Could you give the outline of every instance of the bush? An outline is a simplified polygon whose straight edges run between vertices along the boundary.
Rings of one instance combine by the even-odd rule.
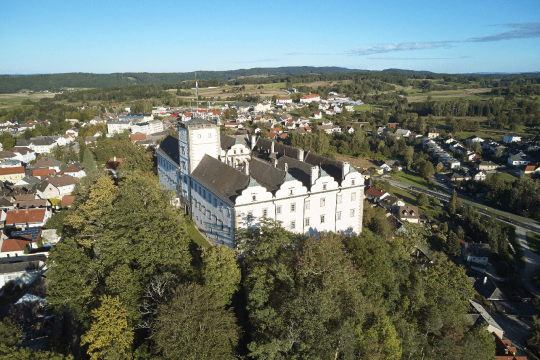
[[[503,277],[507,277],[509,276],[511,271],[510,266],[507,261],[498,261],[494,266],[496,270],[497,274]]]

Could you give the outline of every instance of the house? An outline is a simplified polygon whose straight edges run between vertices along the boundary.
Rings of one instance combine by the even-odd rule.
[[[527,157],[520,156],[518,155],[515,155],[508,157],[508,164],[514,166],[527,165],[531,162],[530,161]]]
[[[499,165],[491,161],[483,161],[478,164],[477,165],[478,170],[485,171],[495,170],[499,168]]]
[[[16,155],[16,159],[21,161],[22,163],[27,164],[36,159],[36,152],[28,147],[24,146],[15,146],[9,151]]]
[[[2,160],[0,163],[0,168],[17,167],[23,166],[21,161],[19,160],[15,160],[9,159],[11,160]]]
[[[462,256],[466,261],[471,263],[471,268],[476,264],[487,265],[489,259],[491,255],[491,252],[489,244],[481,243],[472,243],[466,242],[462,244]],[[484,271],[483,267],[480,267],[482,273]]]
[[[382,207],[389,211],[396,212],[399,207],[404,206],[405,206],[405,202],[401,199],[391,196],[387,196],[380,200],[379,203]]]
[[[507,300],[505,296],[497,286],[490,278],[484,276],[482,277],[469,277],[469,279],[473,285],[476,292],[487,300],[492,301]]]
[[[521,142],[521,138],[520,136],[510,135],[505,135],[503,139],[503,142],[508,144],[509,143],[517,142]]]
[[[51,215],[49,210],[42,208],[37,209],[25,209],[7,210],[5,222],[6,227],[15,227],[25,229],[29,227],[43,227]]]
[[[456,172],[456,171],[451,174],[449,174],[445,175],[446,180],[453,183],[453,182],[460,181],[467,181],[471,179],[471,176],[467,173],[466,173]]]
[[[361,176],[365,179],[367,180],[368,179],[372,176],[371,175],[370,171],[366,169],[361,172]]]
[[[133,133],[135,134],[130,134],[130,140],[133,142],[139,141],[143,141],[147,139],[147,138],[146,134],[138,133]]]
[[[96,143],[97,142],[97,138],[92,136],[89,136],[85,137],[85,145],[92,145]]]
[[[31,283],[41,275],[46,263],[42,261],[24,261],[28,259],[24,256],[20,256],[17,258],[13,258],[13,263],[11,263],[7,257],[0,260],[5,264],[0,264],[0,288],[2,288],[6,283],[11,281],[16,286],[20,286]]]
[[[314,101],[316,102],[320,102],[321,100],[320,96],[316,94],[310,94],[300,98],[300,103],[304,103],[308,104]]]
[[[471,136],[465,140],[465,142],[470,143],[483,143],[485,140],[477,136]]]
[[[387,160],[389,161],[385,161],[384,164],[381,164],[381,167],[386,166],[385,169],[388,168],[391,170],[395,168],[399,171],[402,171],[402,167],[398,161],[396,160]]]
[[[77,162],[73,162],[67,169],[62,172],[66,175],[68,175],[79,179],[86,176],[86,173],[81,164]]]
[[[346,128],[346,132],[350,134],[353,134],[355,131],[354,127],[350,125],[349,124]]]
[[[29,169],[30,173],[31,171],[31,176],[41,179],[45,178],[45,177],[54,175],[56,172],[56,170],[54,169]]]
[[[394,133],[397,138],[403,137],[407,137],[411,136],[411,131],[406,129],[399,129]]]
[[[430,128],[428,132],[428,138],[438,138],[440,135],[440,130],[436,128]]]
[[[365,191],[365,196],[366,198],[371,200],[374,202],[380,202],[380,200],[385,198],[386,197],[390,196],[390,194],[384,191],[376,189],[375,187],[371,187]]]
[[[475,181],[482,181],[486,180],[487,176],[486,172],[484,171],[479,171],[474,174],[473,173],[472,179]]]
[[[17,155],[14,153],[10,151],[0,151],[0,159],[9,160],[16,160]]]
[[[30,176],[25,176],[24,178],[18,181],[14,184],[13,185],[14,187],[27,188],[27,189],[32,187],[35,185],[39,184],[41,181],[41,179],[36,177]]]
[[[25,168],[22,166],[18,167],[4,168],[0,168],[0,181],[4,182],[8,182],[15,183],[20,180],[21,180],[26,176],[25,172]]]
[[[38,168],[37,169],[41,168],[48,169],[52,169],[58,172],[60,171],[61,161],[59,161],[50,157],[44,157],[39,160],[34,164],[34,168]]]
[[[60,197],[58,189],[46,180],[44,180],[34,188],[35,193],[41,198],[44,199],[51,199]]]
[[[0,240],[1,244],[0,249],[0,260],[2,263],[5,259],[3,258],[11,258],[6,261],[22,261],[22,257],[27,255],[30,251],[30,241],[18,239],[3,239],[5,240]]]
[[[73,191],[75,187],[80,181],[78,178],[67,175],[62,176],[56,176],[47,178],[47,181],[52,185],[58,190],[58,197],[66,195],[70,195]]]
[[[322,112],[320,111],[315,111],[313,117],[313,119],[322,119]]]
[[[503,340],[496,332],[492,332],[492,334],[495,338],[495,356],[494,360],[527,360],[527,356],[516,356],[517,350],[515,346],[512,346],[511,340]]]
[[[527,174],[531,174],[534,173],[539,169],[538,165],[524,165],[518,167],[519,176]]]
[[[133,134],[137,133],[149,135],[161,132],[164,128],[163,126],[163,122],[159,120],[154,120],[152,121],[139,123],[131,125],[131,131]]]
[[[75,196],[70,195],[66,195],[62,197],[61,203],[61,207],[71,207],[72,204],[75,198]]]
[[[122,133],[126,130],[130,130],[132,122],[130,121],[123,121],[117,120],[119,121],[109,121],[107,124],[107,130],[108,134]]]
[[[114,158],[110,158],[108,162],[105,165],[105,169],[106,169],[114,175],[115,177],[118,176],[120,166],[123,160],[122,158],[112,157]]]
[[[418,207],[414,206],[399,206],[397,210],[397,215],[399,219],[403,221],[407,221],[411,223],[415,223],[415,224],[419,223],[420,216],[419,214]]]
[[[484,307],[474,300],[469,300],[471,308],[467,316],[472,326],[479,325],[483,327],[487,326],[486,330],[491,333],[494,333],[501,338],[504,336],[504,332],[502,328],[491,316],[488,311],[486,311]]]
[[[292,104],[292,99],[288,97],[280,97],[276,99],[276,105],[283,105]]]
[[[388,127],[393,128],[397,128],[399,125],[399,123],[388,123]]]

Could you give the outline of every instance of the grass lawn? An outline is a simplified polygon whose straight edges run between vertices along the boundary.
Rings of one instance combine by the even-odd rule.
[[[392,194],[393,196],[404,200],[407,205],[418,206],[417,195],[414,193],[412,194],[400,188],[395,187],[391,185],[387,185],[388,192]],[[419,211],[422,215],[434,217],[438,217],[443,211],[441,206],[432,202],[431,202],[426,206],[419,206]]]
[[[396,181],[415,186],[423,188],[429,190],[431,190],[429,186],[425,180],[418,173],[408,170],[404,169],[404,170],[391,175],[391,179]]]
[[[507,182],[513,182],[517,180],[517,177],[509,173],[503,172],[505,173],[500,172],[502,173],[497,173]],[[487,174],[486,179],[489,179],[495,175],[496,174]]]
[[[385,107],[380,105],[368,104],[364,104],[362,105],[355,105],[354,108],[355,111],[367,111],[371,110],[371,106],[376,111],[387,108]]]
[[[187,232],[192,241],[198,245],[201,246],[201,245],[206,248],[210,248],[211,246],[208,242],[199,232],[195,227],[195,226],[192,221],[188,221],[187,224]]]
[[[535,253],[540,255],[540,234],[539,234],[532,232],[527,232],[527,241],[530,248]]]

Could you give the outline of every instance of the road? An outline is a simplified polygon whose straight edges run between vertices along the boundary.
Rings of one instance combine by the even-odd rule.
[[[475,204],[463,203],[464,206],[473,206],[480,214],[491,216],[495,214],[496,219],[500,220],[533,232],[540,233],[540,225],[538,222],[496,209],[488,207],[482,204]],[[450,200],[450,195],[440,192],[429,190],[415,186],[399,182],[381,177],[380,179],[388,182],[392,185],[400,188],[425,194],[434,197],[440,201],[447,202]],[[462,198],[469,201],[473,201],[475,200],[458,193],[458,197]],[[444,184],[439,183],[446,191],[451,192],[450,188]]]
[[[540,296],[540,292],[534,285],[531,280],[535,270],[540,263],[540,256],[532,251],[529,246],[527,241],[526,230],[520,227],[516,227],[516,233],[523,249],[525,260],[525,268],[522,273],[522,277],[523,283],[527,290],[536,295],[536,296]]]

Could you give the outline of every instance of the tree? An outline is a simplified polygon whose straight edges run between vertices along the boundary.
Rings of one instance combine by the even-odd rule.
[[[6,132],[5,132],[0,135],[0,142],[4,151],[5,151],[9,150],[15,146],[16,142],[16,141],[10,133]]]
[[[540,355],[540,319],[538,316],[534,316],[533,319],[533,323],[529,329],[529,333],[525,341],[528,347],[532,352],[538,356]]]
[[[82,160],[82,165],[87,175],[91,175],[96,173],[98,169],[95,161],[93,156],[91,152],[87,147],[84,151],[83,162]]]
[[[448,255],[453,256],[458,256],[461,252],[461,247],[459,242],[458,237],[451,229],[446,243],[446,245],[445,250]]]
[[[235,316],[231,309],[225,309],[226,304],[224,299],[216,298],[209,289],[195,284],[185,284],[178,287],[174,292],[170,301],[159,306],[155,327],[156,331],[153,338],[157,349],[165,359],[234,359],[234,351],[240,336],[240,330],[236,323]]]
[[[455,188],[452,194],[450,201],[449,200],[447,207],[449,215],[450,214],[455,214],[457,209],[457,194]]]
[[[422,193],[423,194],[420,194],[417,200],[419,206],[423,206],[424,207],[429,205],[429,200],[428,196]]]
[[[435,172],[435,170],[432,163],[429,161],[427,161],[421,166],[420,171],[421,175],[426,179],[430,178]]]
[[[119,297],[112,298],[106,295],[101,297],[101,307],[92,311],[93,322],[90,328],[81,338],[81,345],[89,344],[88,353],[92,360],[103,359],[127,359],[131,358],[131,346],[133,341],[134,333],[132,329],[128,325],[128,315],[126,310],[120,301]]]
[[[235,250],[225,246],[218,246],[205,250],[202,256],[202,278],[204,286],[209,289],[216,298],[224,300],[228,305],[233,295],[238,289],[241,278],[240,270],[235,259]]]
[[[441,225],[441,231],[444,233],[448,233],[448,224],[449,223],[445,222]]]

